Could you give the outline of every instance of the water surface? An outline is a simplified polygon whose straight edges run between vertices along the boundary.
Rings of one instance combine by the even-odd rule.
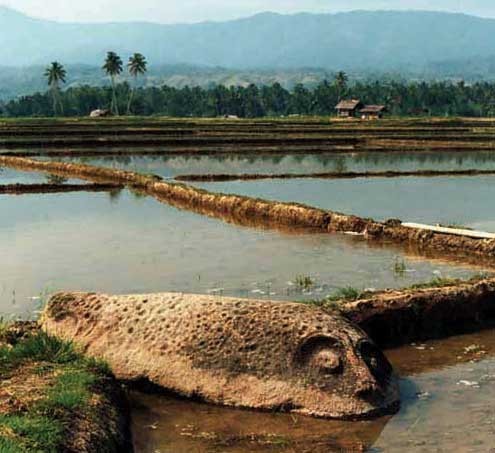
[[[0,195],[0,313],[7,316],[14,314],[30,314],[48,293],[58,290],[73,290],[130,293],[177,291],[287,300],[322,298],[342,287],[371,288],[400,287],[426,281],[438,276],[467,277],[479,272],[480,268],[448,264],[440,260],[421,259],[414,255],[405,255],[402,249],[391,246],[381,247],[358,238],[329,234],[290,234],[277,231],[237,227],[218,220],[175,209],[152,198],[138,196],[126,191],[116,193],[83,193],[12,196]],[[311,277],[315,284],[303,291],[294,283],[298,275]]]
[[[229,193],[233,193],[273,200],[303,203],[322,208],[350,214],[382,220],[396,218],[409,222],[463,226],[495,232],[495,210],[493,209],[495,197],[495,174],[494,176],[444,177],[362,178],[346,180],[308,179],[246,181],[203,183],[197,185],[211,191]]]
[[[45,173],[20,171],[5,167],[0,166],[0,185],[13,184],[25,184],[56,183],[77,182],[81,181],[71,179],[63,178]]]
[[[476,169],[481,170],[495,170],[495,153],[490,151],[454,152],[383,152],[361,153],[316,153],[294,154],[278,153],[270,154],[248,153],[240,155],[167,155],[165,148],[162,155],[154,156],[107,156],[62,158],[54,156],[54,160],[71,160],[96,165],[156,174],[165,177],[172,177],[181,174],[249,174],[258,173],[265,174],[288,173],[353,172],[373,171],[456,170]]]

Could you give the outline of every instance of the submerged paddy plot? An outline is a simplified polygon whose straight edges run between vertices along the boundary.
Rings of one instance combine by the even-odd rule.
[[[479,235],[459,234],[450,226],[447,232],[443,226],[440,231],[427,231],[419,225],[406,225],[395,219],[379,222],[374,220],[309,206],[301,203],[273,201],[233,194],[216,193],[186,185],[167,182],[158,176],[82,164],[51,161],[42,161],[11,156],[0,156],[0,162],[17,169],[55,173],[60,176],[76,177],[91,181],[125,185],[142,194],[150,195],[158,200],[177,207],[245,226],[267,227],[277,229],[288,228],[315,232],[344,233],[361,236],[377,241],[388,240],[407,246],[419,247],[423,250],[435,250],[441,253],[452,253],[461,254],[471,260],[475,255],[491,260],[495,252],[495,241],[480,239]]]
[[[397,218],[405,222],[416,222],[458,227],[464,227],[495,232],[495,213],[490,208],[495,198],[495,176],[454,177],[425,178],[421,177],[399,178],[392,179],[384,178],[341,180],[312,179],[245,181],[237,181],[222,183],[200,183],[194,184],[211,191],[240,194],[251,197],[259,197],[264,199],[303,203],[324,209],[329,209],[383,221],[388,219]]]
[[[6,167],[0,166],[0,185],[23,184],[36,184],[47,183],[51,181],[49,180],[56,181],[59,183],[65,183],[69,179],[53,177],[51,179],[49,174],[28,172],[13,169]]]
[[[92,194],[84,193],[48,195],[0,196],[0,210],[9,214],[0,218],[0,248],[4,258],[0,264],[0,308],[3,315],[19,314],[30,316],[42,304],[45,294],[60,290],[82,290],[115,293],[132,293],[179,291],[289,300],[322,298],[342,287],[369,288],[400,287],[442,276],[465,277],[478,273],[481,268],[463,267],[406,255],[399,248],[373,246],[359,238],[325,234],[282,234],[278,231],[242,228],[160,204],[154,199],[123,192]],[[314,284],[307,288],[297,286],[297,276],[309,276]]]
[[[451,152],[403,152],[399,153],[383,152],[357,153],[312,153],[300,154],[280,153],[262,154],[247,151],[241,155],[234,154],[230,155],[168,155],[165,149],[156,148],[157,153],[161,151],[161,155],[105,155],[105,149],[100,149],[101,156],[71,157],[57,157],[52,159],[69,161],[158,175],[165,178],[173,177],[185,174],[208,175],[225,174],[235,175],[244,174],[252,175],[309,174],[332,172],[339,173],[350,172],[371,172],[394,171],[398,172],[417,171],[463,171],[470,170],[495,171],[495,154],[489,151]]]

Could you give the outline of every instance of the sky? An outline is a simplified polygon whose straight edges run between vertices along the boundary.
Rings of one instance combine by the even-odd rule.
[[[460,12],[487,17],[495,17],[495,0],[489,0],[138,0],[0,0],[0,5],[7,6],[36,17],[71,22],[94,22],[143,20],[164,23],[189,23],[210,20],[219,21],[243,17],[266,11],[285,13],[308,12],[335,12],[362,9],[376,10],[381,9],[412,9]]]

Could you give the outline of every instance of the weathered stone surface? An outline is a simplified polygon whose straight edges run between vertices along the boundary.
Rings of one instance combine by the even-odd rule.
[[[397,384],[390,363],[363,332],[343,318],[302,304],[178,294],[115,296],[81,293],[63,293],[53,296],[43,316],[42,325],[50,333],[75,342],[83,346],[88,354],[105,359],[119,378],[133,380],[145,378],[162,387],[189,397],[198,397],[209,402],[230,406],[271,410],[277,409],[326,418],[364,418],[391,412],[397,408],[399,399]]]

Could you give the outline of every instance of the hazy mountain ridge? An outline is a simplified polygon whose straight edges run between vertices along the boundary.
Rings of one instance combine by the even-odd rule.
[[[424,12],[375,12],[357,11],[352,13],[283,15],[268,13],[228,22],[208,22],[191,25],[165,25],[137,22],[132,23],[88,24],[60,23],[30,18],[11,9],[0,6],[0,100],[47,89],[42,74],[45,66],[54,59],[62,62],[68,69],[68,87],[84,84],[101,85],[109,82],[100,69],[107,50],[115,50],[124,57],[136,51],[144,53],[150,64],[150,71],[141,84],[148,86],[170,85],[175,87],[192,86],[265,84],[280,83],[287,89],[298,83],[314,85],[341,69],[350,72],[352,80],[394,74],[410,78],[443,78],[472,80],[493,79],[495,75],[495,20],[457,14]]]
[[[4,65],[12,66],[42,64],[56,59],[68,64],[82,63],[99,66],[107,50],[112,49],[124,55],[139,51],[147,55],[150,62],[155,65],[184,63],[189,64],[241,69],[256,68],[283,68],[316,67],[351,70],[364,68],[390,70],[401,68],[414,68],[439,60],[452,60],[495,55],[495,20],[457,14],[425,12],[396,12],[392,11],[374,12],[359,11],[348,13],[283,15],[267,13],[228,22],[210,22],[188,25],[165,25],[146,23],[81,24],[52,22],[30,18],[12,10],[0,7],[0,57]]]

